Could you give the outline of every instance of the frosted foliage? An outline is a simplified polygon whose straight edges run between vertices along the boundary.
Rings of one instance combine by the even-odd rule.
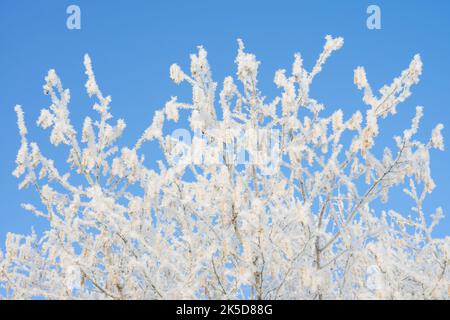
[[[7,234],[5,252],[0,252],[0,297],[17,299],[41,298],[54,299],[422,299],[448,299],[450,276],[450,238],[434,238],[433,230],[443,216],[441,207],[429,212],[424,206],[425,198],[436,188],[430,173],[430,149],[443,150],[442,123],[436,126],[426,144],[416,139],[423,108],[418,106],[411,126],[395,137],[391,148],[375,145],[381,134],[384,119],[396,115],[398,105],[410,95],[422,72],[422,63],[418,54],[398,77],[375,94],[363,67],[356,67],[353,83],[362,91],[362,109],[347,117],[341,110],[330,110],[310,96],[310,86],[332,53],[343,46],[343,39],[327,36],[323,50],[311,71],[305,70],[301,54],[295,54],[291,72],[278,70],[273,81],[282,93],[269,102],[258,89],[257,74],[261,65],[256,56],[247,52],[242,41],[238,41],[236,77],[226,77],[219,93],[212,76],[205,49],[201,47],[192,55],[189,72],[174,64],[170,68],[170,76],[175,83],[192,86],[192,101],[182,103],[174,96],[149,119],[150,125],[134,145],[118,149],[117,142],[126,127],[123,119],[114,121],[110,111],[111,98],[102,94],[95,78],[90,57],[86,55],[84,61],[87,77],[86,90],[98,115],[94,120],[87,116],[79,133],[72,124],[69,115],[70,94],[53,69],[47,74],[44,92],[51,97],[51,105],[41,111],[37,124],[50,132],[50,141],[54,146],[65,145],[68,166],[46,157],[35,142],[29,140],[22,107],[16,106],[21,143],[14,172],[21,188],[34,188],[40,203],[22,205],[25,209],[48,221],[48,229],[41,235],[33,232],[29,235]],[[221,154],[216,146],[239,147],[253,158],[260,145],[250,142],[264,132],[279,132],[279,142],[269,148],[277,155],[268,171],[264,163],[253,161],[241,163],[234,154]],[[189,133],[202,133],[190,141],[175,139],[163,129],[166,122],[183,120],[189,127]],[[402,190],[411,201],[412,210],[403,212],[390,206],[389,196],[392,189]],[[164,158],[152,164],[145,161],[143,146],[148,140],[158,143]],[[246,139],[238,139],[241,131],[246,134]]]

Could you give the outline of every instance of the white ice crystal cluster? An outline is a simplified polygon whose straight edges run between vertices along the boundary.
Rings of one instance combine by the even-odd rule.
[[[310,97],[310,85],[332,53],[343,47],[343,39],[327,36],[323,50],[311,71],[305,70],[301,54],[295,54],[291,72],[278,70],[273,80],[282,93],[268,102],[259,90],[257,76],[260,63],[253,54],[246,52],[243,41],[238,41],[236,77],[227,76],[219,93],[213,80],[205,49],[201,47],[191,57],[190,75],[175,64],[170,67],[170,77],[177,84],[186,83],[192,87],[192,101],[182,103],[174,96],[154,115],[150,125],[133,146],[118,148],[117,143],[126,126],[122,118],[113,123],[110,108],[111,98],[103,96],[96,81],[89,56],[84,57],[87,80],[85,87],[98,114],[97,119],[85,118],[81,133],[76,131],[69,118],[70,95],[53,69],[49,71],[43,91],[51,97],[51,105],[41,111],[37,124],[50,132],[51,144],[67,146],[67,168],[41,153],[37,143],[29,141],[22,108],[16,105],[21,144],[17,156],[14,175],[20,179],[20,188],[33,187],[40,199],[40,204],[24,204],[23,208],[48,221],[49,228],[40,236],[33,231],[30,235],[7,234],[5,253],[0,251],[0,296],[9,299],[45,298],[50,299],[417,299],[449,299],[450,238],[433,238],[433,230],[443,216],[441,207],[430,213],[424,205],[425,198],[436,187],[430,172],[430,149],[443,150],[442,124],[438,124],[425,144],[416,138],[424,108],[418,106],[411,126],[395,137],[395,149],[385,148],[381,154],[373,148],[383,128],[383,118],[396,116],[398,105],[408,97],[422,72],[422,62],[417,54],[406,70],[375,95],[363,67],[355,68],[354,83],[363,93],[363,101],[367,106],[347,117],[340,109],[323,115],[324,105]],[[189,132],[195,135],[191,140],[177,139],[164,131],[166,121],[179,121],[181,108],[188,111]],[[142,145],[151,139],[158,142],[164,156],[153,169],[145,166]],[[390,190],[401,187],[412,202],[412,211],[401,212],[389,203]],[[261,151],[269,152],[270,171]]]

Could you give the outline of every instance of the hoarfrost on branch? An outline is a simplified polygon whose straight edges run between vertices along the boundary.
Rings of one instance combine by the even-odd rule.
[[[310,97],[310,85],[332,53],[342,47],[344,39],[327,36],[323,51],[311,71],[305,70],[300,53],[295,55],[291,74],[285,70],[276,71],[274,81],[282,94],[268,102],[257,87],[259,60],[245,50],[243,41],[238,40],[237,79],[226,77],[216,100],[217,83],[213,81],[205,49],[201,47],[191,57],[190,75],[175,64],[170,67],[170,76],[177,85],[184,82],[192,86],[192,102],[180,102],[174,96],[155,114],[151,123],[134,145],[119,150],[117,142],[126,127],[124,119],[113,121],[110,111],[111,98],[100,91],[88,55],[84,60],[87,78],[86,91],[95,101],[92,108],[98,112],[97,119],[85,118],[81,133],[74,128],[69,117],[70,94],[54,70],[48,72],[43,91],[51,97],[51,105],[42,111],[36,124],[50,131],[51,144],[68,146],[68,172],[57,171],[54,161],[40,151],[38,144],[29,140],[21,106],[16,106],[21,142],[13,174],[20,179],[20,188],[34,188],[40,199],[40,205],[24,204],[24,208],[49,222],[49,229],[40,237],[34,231],[29,235],[7,234],[5,253],[0,251],[0,293],[4,298],[25,299],[40,297],[51,299],[301,299],[448,299],[450,240],[433,238],[432,231],[444,214],[439,207],[433,214],[424,210],[423,203],[435,186],[430,173],[430,149],[444,149],[441,124],[437,125],[426,143],[415,139],[424,108],[418,106],[410,128],[394,138],[396,149],[386,148],[380,157],[374,149],[384,118],[395,116],[399,104],[408,98],[423,69],[419,54],[414,57],[405,71],[375,94],[362,67],[355,68],[354,81],[367,107],[346,117],[340,109],[324,117],[325,106]],[[187,142],[164,134],[165,121],[179,121],[181,108],[189,112],[189,131],[195,138]],[[412,200],[412,212],[400,212],[380,205],[380,201],[389,204],[389,191],[400,187]],[[145,165],[142,144],[156,140],[164,155],[155,171]],[[267,133],[277,137],[277,143],[269,145],[264,137]],[[241,161],[235,150],[241,150],[251,161]],[[260,153],[262,149],[270,152],[269,161]]]

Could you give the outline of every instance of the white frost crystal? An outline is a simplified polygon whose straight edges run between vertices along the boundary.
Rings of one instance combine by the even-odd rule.
[[[436,126],[426,144],[416,138],[424,108],[417,107],[411,126],[395,137],[396,148],[385,148],[381,156],[372,150],[384,128],[383,118],[396,116],[398,105],[410,95],[412,86],[418,82],[423,65],[417,54],[407,69],[375,95],[363,67],[355,68],[354,83],[363,93],[362,99],[368,107],[346,117],[341,109],[322,112],[326,106],[309,96],[311,83],[332,53],[342,47],[344,39],[326,36],[324,48],[311,71],[305,70],[300,53],[295,55],[291,71],[277,70],[274,80],[281,93],[269,102],[258,89],[257,76],[260,63],[254,54],[246,53],[243,40],[238,40],[237,79],[226,77],[216,103],[217,83],[213,81],[205,49],[201,47],[191,57],[190,76],[174,63],[169,70],[173,82],[192,86],[192,101],[184,103],[173,97],[153,117],[151,124],[133,146],[119,148],[118,141],[126,126],[122,118],[113,124],[109,113],[111,98],[103,96],[97,84],[89,55],[84,58],[87,79],[86,90],[95,100],[92,108],[99,113],[95,118],[86,117],[80,135],[72,125],[69,116],[70,95],[53,69],[48,72],[43,91],[51,97],[51,105],[42,111],[36,124],[50,131],[50,142],[56,146],[63,143],[68,151],[67,166],[47,158],[36,143],[29,143],[22,108],[15,106],[21,142],[13,174],[21,179],[19,188],[33,187],[40,201],[38,205],[24,204],[23,208],[48,221],[49,229],[41,236],[33,232],[28,236],[8,234],[5,252],[0,252],[0,298],[21,299],[41,298],[56,299],[448,299],[450,276],[450,237],[439,239],[431,235],[444,214],[441,208],[431,211],[422,204],[435,187],[430,168],[430,148],[444,149],[441,124]],[[399,212],[389,204],[389,190],[399,187],[412,201],[412,211]],[[162,159],[157,162],[158,170],[150,169],[141,145],[155,139],[161,148]],[[181,108],[188,110],[188,129],[174,136],[163,132],[165,121],[179,121]],[[378,200],[386,202],[387,211],[379,211]]]

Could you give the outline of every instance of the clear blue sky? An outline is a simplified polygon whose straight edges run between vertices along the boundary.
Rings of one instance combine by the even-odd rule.
[[[331,109],[342,108],[348,117],[353,110],[366,108],[361,101],[361,94],[353,84],[353,69],[359,65],[365,66],[369,79],[374,89],[388,82],[407,66],[415,53],[420,53],[424,63],[424,71],[420,84],[413,88],[413,96],[400,106],[396,117],[383,123],[384,135],[377,141],[381,145],[392,145],[391,137],[409,126],[416,105],[423,105],[425,113],[420,132],[422,138],[426,140],[437,121],[445,124],[444,134],[450,147],[450,1],[359,1],[353,0],[331,1],[181,1],[91,0],[87,1],[15,0],[0,0],[0,143],[2,152],[0,160],[0,245],[2,248],[6,232],[28,233],[34,224],[38,231],[45,227],[44,223],[21,208],[20,202],[32,202],[37,199],[32,190],[18,191],[17,181],[11,174],[19,141],[13,108],[15,104],[23,105],[31,137],[40,143],[44,153],[52,155],[62,164],[61,150],[55,153],[47,142],[48,133],[34,125],[41,108],[48,106],[50,100],[41,92],[47,70],[54,67],[72,94],[71,113],[73,122],[79,127],[85,114],[92,114],[89,101],[84,90],[85,77],[82,63],[83,53],[90,53],[98,81],[103,93],[113,95],[112,112],[116,118],[125,118],[128,125],[122,143],[134,142],[150,122],[154,111],[162,106],[173,94],[185,99],[189,94],[187,86],[175,86],[169,79],[169,65],[175,61],[187,70],[189,63],[189,54],[195,52],[198,44],[207,48],[215,79],[221,83],[224,76],[235,73],[234,59],[237,47],[236,38],[244,39],[247,49],[255,54],[262,63],[260,74],[261,89],[268,96],[274,95],[276,90],[272,81],[274,72],[279,68],[290,68],[294,52],[301,52],[307,67],[311,67],[321,50],[325,35],[343,36],[345,40],[344,48],[334,55],[316,81],[312,89],[313,96]],[[450,153],[434,151],[432,155],[432,171],[437,187],[426,203],[426,210],[441,206],[447,216],[436,232],[437,236],[449,235],[450,223]],[[366,26],[366,8],[371,4],[379,4],[382,14],[382,30],[368,30]],[[68,30],[66,26],[66,9],[71,3],[81,7],[82,30]],[[395,195],[389,200],[398,210],[410,207],[403,197]],[[160,155],[151,146],[145,151],[150,162]]]

